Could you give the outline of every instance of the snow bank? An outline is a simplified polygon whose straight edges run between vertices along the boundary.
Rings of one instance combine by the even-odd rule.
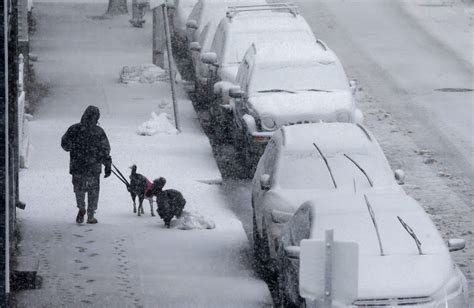
[[[139,126],[136,132],[138,135],[147,136],[152,136],[158,133],[173,134],[177,134],[177,131],[175,127],[171,122],[172,120],[170,116],[166,113],[160,113],[160,115],[156,115],[156,113],[152,111],[151,115],[151,119],[144,123]]]
[[[134,83],[145,83],[152,84],[157,82],[166,81],[169,79],[168,73],[161,68],[153,64],[143,64],[138,66],[127,66],[123,67],[120,73],[120,81],[125,84]]]
[[[191,213],[184,211],[183,212],[180,218],[171,222],[171,227],[177,229],[185,230],[204,229],[215,229],[215,224],[212,220],[204,218],[204,217],[198,214]]]

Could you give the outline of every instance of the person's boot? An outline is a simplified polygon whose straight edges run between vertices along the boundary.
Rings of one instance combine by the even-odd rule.
[[[94,217],[94,213],[90,213],[89,211],[87,221],[88,224],[94,224],[98,223],[97,219],[95,218]]]
[[[84,215],[86,214],[86,210],[83,208],[79,208],[79,209],[76,219],[76,223],[80,224],[84,222]]]

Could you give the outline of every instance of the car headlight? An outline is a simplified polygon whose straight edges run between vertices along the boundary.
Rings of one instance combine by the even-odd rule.
[[[349,113],[345,111],[341,112],[340,111],[337,115],[337,121],[339,122],[346,123],[351,122],[351,117]]]
[[[276,124],[274,120],[270,117],[267,116],[263,117],[262,116],[261,122],[263,129],[268,130],[275,130],[276,128]]]
[[[438,303],[445,303],[449,305],[449,307],[465,307],[467,304],[466,298],[467,296],[467,290],[465,290],[465,284],[458,275],[454,275],[454,276],[450,278],[446,284],[433,295],[433,299]]]

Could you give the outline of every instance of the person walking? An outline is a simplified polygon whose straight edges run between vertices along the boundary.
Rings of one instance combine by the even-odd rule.
[[[100,176],[103,164],[105,168],[104,173],[104,178],[110,177],[112,161],[110,154],[110,145],[107,136],[104,131],[98,124],[100,116],[99,108],[91,105],[87,107],[82,116],[80,122],[72,125],[68,129],[61,139],[61,145],[64,150],[70,153],[70,169],[69,171],[72,176],[72,182],[77,204],[79,210],[76,219],[76,223],[83,223],[86,212],[86,208],[85,197],[87,192],[87,223],[94,224],[98,222],[94,215],[98,205],[100,185]]]

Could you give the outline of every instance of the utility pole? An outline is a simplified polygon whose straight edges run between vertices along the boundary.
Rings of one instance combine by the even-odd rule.
[[[176,97],[175,84],[175,76],[173,70],[173,64],[172,62],[173,56],[171,44],[171,38],[169,25],[168,12],[168,8],[167,1],[161,5],[162,7],[164,19],[164,24],[166,39],[167,54],[169,74],[171,87],[171,92],[172,96],[175,125],[176,129],[180,132],[179,117],[178,106]]]

